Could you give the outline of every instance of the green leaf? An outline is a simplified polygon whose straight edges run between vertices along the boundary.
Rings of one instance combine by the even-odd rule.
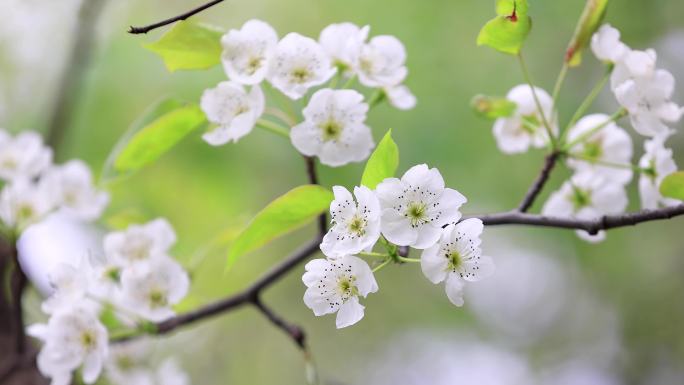
[[[122,137],[109,155],[102,173],[102,179],[107,180],[127,174],[129,175],[156,160],[160,157],[191,132],[202,127],[206,124],[206,117],[197,104],[185,104],[173,99],[167,99],[159,102],[145,112],[129,129]]]
[[[592,36],[599,27],[605,15],[608,2],[608,0],[587,0],[584,10],[577,25],[573,36],[566,51],[565,61],[572,67],[580,65],[582,60],[582,51],[586,48],[590,41]]]
[[[397,146],[391,136],[391,128],[385,135],[369,158],[362,176],[361,184],[371,189],[375,189],[378,184],[387,178],[393,177],[398,166],[399,160],[399,151]]]
[[[157,41],[143,46],[161,56],[168,70],[172,72],[181,69],[186,70],[207,69],[219,64],[222,50],[220,39],[224,32],[218,28],[189,20],[177,23]]]
[[[478,116],[491,120],[501,118],[512,116],[517,108],[517,104],[505,98],[495,97],[483,95],[476,95],[471,101],[471,106]]]
[[[489,46],[501,52],[514,55],[518,54],[531,28],[531,18],[527,15],[528,9],[527,0],[497,0],[496,7],[497,17],[489,21],[481,30],[477,39],[477,44]]]
[[[664,178],[660,185],[660,191],[663,196],[680,200],[684,200],[684,171],[679,171],[674,173],[673,173]]]
[[[276,199],[258,213],[236,239],[228,252],[227,263],[229,269],[239,257],[263,246],[278,237],[288,233],[307,224],[327,210],[334,197],[330,190],[317,185],[306,185],[297,187]]]

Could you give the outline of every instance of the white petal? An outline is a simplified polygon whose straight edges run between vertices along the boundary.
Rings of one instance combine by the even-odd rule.
[[[412,227],[408,219],[398,213],[397,211],[390,208],[385,208],[382,213],[381,228],[382,234],[391,242],[400,246],[409,246],[414,244],[418,237],[418,231]]]
[[[467,261],[463,262],[463,270],[462,275],[464,280],[473,282],[481,280],[488,277],[494,273],[495,267],[494,263],[491,257],[485,256],[481,256],[476,260]]]
[[[434,245],[424,250],[421,255],[421,270],[427,279],[436,284],[441,282],[446,278],[447,274],[448,261],[446,257],[440,254],[440,244],[434,244]]]
[[[445,291],[450,301],[455,305],[460,307],[464,305],[463,295],[464,281],[456,274],[453,273],[448,275],[445,286]]]
[[[364,306],[360,304],[357,297],[352,297],[344,303],[340,308],[337,314],[336,321],[336,326],[338,329],[350,326],[356,323],[361,320],[364,316]]]
[[[84,360],[83,367],[83,381],[87,384],[91,384],[95,382],[98,378],[101,372],[103,363],[100,355],[95,353],[91,353],[86,356]]]

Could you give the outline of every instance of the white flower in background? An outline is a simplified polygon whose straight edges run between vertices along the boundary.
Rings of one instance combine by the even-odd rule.
[[[308,104],[303,110],[304,122],[292,127],[290,135],[294,147],[303,154],[309,156],[318,156],[321,163],[334,167],[341,166],[351,162],[357,162],[365,160],[370,154],[374,146],[373,140],[370,128],[364,124],[369,106],[363,102],[363,95],[354,90],[342,90],[322,89],[313,94]]]
[[[405,66],[406,56],[406,51],[404,45],[396,37],[388,35],[380,35],[372,38],[369,42],[362,47],[357,70],[360,83],[368,87],[392,87],[397,86],[403,82],[409,72]]]
[[[552,194],[543,207],[542,213],[547,216],[566,217],[588,220],[600,218],[602,216],[623,213],[627,206],[628,200],[624,186],[618,183],[613,182],[587,171],[576,174],[568,181],[563,184],[560,189]],[[605,232],[601,231],[597,234],[591,235],[584,231],[578,229],[577,233],[580,238],[590,242],[599,242],[605,239]]]
[[[414,108],[417,102],[417,100],[415,96],[406,85],[398,85],[398,86],[388,87],[384,88],[384,92],[390,104],[394,107],[401,110],[409,110]]]
[[[93,384],[99,376],[104,362],[108,354],[108,334],[106,329],[100,322],[95,314],[87,308],[72,307],[56,313],[49,319],[48,324],[35,324],[27,328],[28,334],[43,340],[44,344],[37,358],[38,368],[43,375],[52,379],[51,385],[67,385],[71,383],[72,372],[82,366],[83,381],[87,384]]]
[[[387,178],[377,186],[376,191],[382,208],[381,231],[385,238],[396,245],[413,247],[417,249],[425,249],[436,243],[440,237],[443,226],[456,222],[462,217],[459,209],[467,200],[462,194],[455,190],[445,187],[444,181],[439,171],[435,168],[429,168],[424,164],[413,166],[400,179],[394,178]]]
[[[480,236],[484,228],[481,219],[465,219],[456,225],[452,224],[443,229],[440,240],[432,246],[424,250],[421,256],[421,267],[424,274],[430,281],[436,284],[445,281],[445,289],[447,296],[452,303],[457,306],[463,306],[463,290],[466,283],[478,281],[490,275],[494,269],[494,264],[491,258],[483,255],[480,246]]]
[[[114,262],[120,262],[125,265],[129,265],[166,256],[167,253],[176,241],[176,235],[172,227],[166,219],[160,218],[141,225],[132,225],[123,231],[112,232],[106,235],[104,239],[104,247],[105,255]]]
[[[257,121],[264,111],[265,101],[261,88],[257,85],[253,86],[248,93],[241,84],[230,81],[220,82],[215,88],[205,90],[201,98],[200,106],[210,122],[218,126],[205,133],[202,137],[209,144],[215,146],[222,145],[231,141],[236,142],[241,138],[250,133]]]
[[[380,217],[381,213],[379,201],[374,192],[364,186],[354,188],[355,201],[350,192],[342,186],[333,186],[335,198],[330,206],[332,226],[324,237],[320,247],[324,254],[330,258],[356,254],[365,250],[370,250],[377,241],[380,235]]]
[[[605,124],[610,121],[610,116],[603,114],[592,114],[582,118],[568,131],[567,139],[570,143],[584,136],[597,127],[606,125],[569,149],[570,154],[579,158],[568,158],[567,162],[570,167],[577,171],[591,171],[609,180],[626,185],[632,178],[631,160],[633,155],[633,147],[632,140],[626,131],[613,122]],[[600,162],[611,163],[626,166],[622,168],[608,166]]]
[[[224,69],[230,79],[241,84],[254,85],[263,81],[267,74],[272,56],[278,41],[277,33],[268,23],[258,20],[249,20],[238,30],[232,29],[221,38],[221,43],[223,47],[223,52],[221,57]]]
[[[126,267],[123,261],[110,259],[103,255],[98,256],[92,255],[89,258],[87,275],[89,280],[89,289],[93,294],[99,298],[116,301],[120,289],[121,279],[121,275]]]
[[[591,42],[591,48],[595,56],[600,60],[606,62],[615,63],[620,62],[625,55],[629,52],[630,48],[620,40],[620,32],[609,24],[604,24],[599,29],[592,37]]]
[[[545,147],[549,140],[542,115],[538,111],[531,86],[524,84],[515,87],[508,92],[506,98],[517,105],[516,110],[512,116],[495,120],[493,132],[499,148],[503,153],[512,154],[526,152],[530,147],[541,148]],[[547,122],[551,125],[551,129],[554,134],[558,131],[554,114],[552,97],[544,90],[535,86],[535,91]]]
[[[183,268],[176,262],[168,257],[148,261],[137,268],[124,270],[121,276],[122,293],[121,298],[121,305],[149,321],[158,322],[168,319],[176,314],[171,307],[181,301],[187,293],[189,288],[189,277]]]
[[[58,205],[64,210],[70,214],[87,221],[98,219],[109,202],[109,195],[103,191],[97,190],[93,184],[93,180],[91,172],[88,166],[83,162],[79,160],[72,160],[62,165],[51,168],[44,177],[46,178],[46,183]]]
[[[161,364],[156,373],[157,385],[190,385],[190,379],[188,375],[180,368],[175,360],[171,359],[167,359]]]
[[[30,131],[20,133],[13,137],[4,130],[0,129],[0,178],[9,181],[17,179],[30,179],[36,177],[50,165],[52,161],[52,150],[44,145],[42,138],[38,133]]]
[[[109,355],[104,367],[107,380],[114,385],[154,385],[154,373],[145,366],[144,364],[150,352],[148,348],[149,341],[145,339],[141,339],[114,345],[110,347]]]
[[[642,209],[656,209],[660,207],[676,205],[682,203],[674,199],[663,197],[660,193],[659,188],[662,181],[666,176],[677,171],[677,167],[673,158],[673,150],[664,147],[665,137],[656,137],[644,143],[645,152],[639,163],[639,167],[643,169],[639,181],[639,187]]]
[[[314,40],[296,33],[288,33],[277,45],[271,65],[269,79],[272,85],[293,100],[300,99],[312,87],[320,85],[329,80],[336,72],[328,56],[321,46]]]
[[[354,256],[344,256],[336,259],[315,259],[305,265],[306,271],[301,280],[307,287],[304,297],[305,304],[318,316],[337,312],[336,323],[337,328],[343,328],[355,324],[364,317],[364,306],[359,303],[359,296],[365,297],[370,293],[378,292],[378,286],[371,270],[367,263],[361,259]]]
[[[55,208],[53,197],[43,183],[39,182],[35,182],[25,179],[17,179],[4,186],[0,196],[0,216],[5,226],[16,229],[22,229],[31,224],[39,221]]]
[[[86,294],[88,290],[88,280],[83,270],[62,262],[48,274],[50,284],[53,290],[52,294],[42,303],[42,310],[47,314],[52,314],[63,308],[72,306],[85,300]]]
[[[359,27],[353,23],[345,22],[346,23],[332,24],[322,30],[319,37],[319,43],[323,49],[329,56],[333,64],[341,67],[344,69],[353,69],[357,67],[360,53],[369,33],[369,26]]]
[[[620,61],[616,62],[610,78],[611,84],[611,88],[613,91],[624,82],[628,80],[632,80],[636,78],[642,78],[647,79],[653,76],[656,69],[656,63],[657,57],[656,53],[652,48],[644,51],[638,50],[628,50]]]

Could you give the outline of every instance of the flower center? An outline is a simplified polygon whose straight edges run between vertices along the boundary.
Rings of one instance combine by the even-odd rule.
[[[301,83],[299,84],[306,82],[309,78],[311,74],[309,72],[306,68],[296,68],[298,69],[294,69],[291,73],[292,81],[296,83]]]
[[[337,122],[333,120],[329,120],[319,125],[319,126],[322,131],[323,135],[323,140],[327,142],[327,141],[336,140],[340,138],[342,133],[343,128],[344,127]]]
[[[88,331],[84,331],[81,335],[81,343],[83,347],[87,350],[89,350],[93,349],[96,345],[97,341],[97,337],[94,335],[96,334],[89,330]]]
[[[643,173],[654,183],[655,183],[657,177],[657,173],[655,165],[655,160],[651,159],[648,167],[642,170]]]
[[[262,58],[258,57],[252,57],[248,62],[247,68],[247,72],[251,75],[261,68]]]
[[[17,221],[20,222],[28,221],[34,217],[35,213],[34,207],[27,203],[24,203],[19,206],[17,210]]]
[[[427,207],[425,203],[418,201],[409,203],[407,208],[405,216],[410,220],[412,227],[416,227],[420,224],[426,222],[427,216]]]
[[[590,191],[583,190],[573,185],[572,190],[572,195],[570,196],[570,200],[572,203],[575,211],[579,211],[581,209],[590,205],[591,201]]]
[[[359,216],[354,216],[349,223],[348,226],[349,231],[360,236],[364,235],[365,231],[366,222],[364,218]]]
[[[601,141],[600,139],[593,141],[589,141],[585,143],[582,156],[588,160],[588,161],[593,163],[599,160],[603,154],[603,150]]]
[[[138,237],[131,239],[125,248],[125,253],[130,259],[135,260],[142,260],[148,258],[149,256],[151,245],[151,241],[145,237]]]
[[[120,282],[120,269],[117,267],[110,267],[104,271],[103,276],[106,279],[110,281],[116,282]]]
[[[344,301],[345,301],[351,297],[358,295],[358,292],[355,285],[354,286],[355,277],[351,276],[346,276],[340,278],[338,282],[338,289]]]
[[[152,308],[165,307],[168,303],[168,301],[164,291],[156,289],[154,289],[149,292],[148,298]]]
[[[445,257],[449,260],[448,269],[449,270],[456,272],[462,265],[463,261],[462,257],[459,252],[454,250],[445,254]]]

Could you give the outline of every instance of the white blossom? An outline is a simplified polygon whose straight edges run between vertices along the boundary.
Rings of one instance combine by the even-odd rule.
[[[223,52],[221,57],[224,69],[229,78],[238,83],[250,85],[254,85],[263,81],[268,72],[271,59],[278,41],[277,33],[269,24],[260,20],[249,20],[238,30],[232,29],[221,38],[221,43],[223,47]]]
[[[653,76],[656,68],[657,53],[652,49],[645,50],[628,50],[620,61],[617,62],[611,74],[610,83],[613,91],[627,80],[632,80],[638,78],[647,79]]]
[[[215,88],[205,90],[201,98],[201,107],[210,122],[218,126],[203,134],[202,138],[211,145],[216,146],[231,142],[235,142],[250,133],[259,118],[264,113],[265,101],[263,93],[258,85],[252,86],[248,93],[241,84],[230,81],[220,82]]]
[[[362,47],[357,70],[359,81],[364,85],[368,87],[393,87],[402,83],[408,74],[408,71],[405,65],[406,57],[406,51],[404,45],[396,37],[388,35],[374,36],[367,44]]]
[[[118,296],[121,286],[121,275],[127,265],[124,261],[110,258],[104,255],[91,255],[88,260],[87,272],[89,283],[89,291],[99,298],[108,299],[114,302],[118,301]]]
[[[0,178],[9,181],[17,179],[31,179],[37,176],[51,164],[52,160],[52,150],[44,145],[41,137],[37,132],[29,131],[20,133],[14,137],[4,130],[0,129]]]
[[[506,154],[512,154],[526,152],[530,147],[541,148],[545,147],[549,140],[542,115],[539,113],[532,89],[529,85],[523,84],[515,87],[509,91],[506,98],[516,104],[516,109],[512,116],[495,120],[493,131],[499,149]],[[551,125],[551,131],[555,134],[558,130],[553,110],[553,102],[551,96],[543,89],[535,87],[534,92],[537,96],[547,122]]]
[[[175,315],[171,307],[179,303],[187,294],[189,287],[189,277],[183,268],[169,257],[148,260],[137,268],[124,270],[121,276],[122,293],[121,298],[121,305],[147,320],[157,322],[165,320]]]
[[[416,106],[417,100],[414,94],[410,90],[407,86],[399,84],[401,85],[390,87],[384,88],[384,92],[390,104],[394,107],[401,110],[408,110],[412,109]]]
[[[620,32],[609,24],[604,24],[599,29],[592,37],[591,42],[591,48],[595,56],[600,60],[605,62],[614,63],[620,62],[625,55],[629,52],[629,47],[624,44],[620,39]]]
[[[455,223],[462,217],[459,209],[467,200],[462,194],[455,190],[446,187],[440,172],[435,168],[430,169],[427,165],[422,164],[413,167],[404,174],[401,179],[393,178],[386,179],[377,186],[376,191],[382,208],[381,231],[385,238],[396,245],[405,246],[411,246],[417,249],[424,249],[429,247],[439,240],[442,227],[451,223]]]
[[[586,220],[597,219],[604,215],[622,214],[627,206],[628,200],[624,185],[613,182],[587,171],[574,174],[571,179],[563,184],[560,189],[552,194],[545,204],[542,211],[544,216],[567,217]],[[601,231],[594,235],[589,234],[581,229],[576,232],[580,238],[590,242],[599,242],[605,239],[605,232]]]
[[[269,80],[273,86],[295,101],[305,95],[309,88],[323,84],[335,74],[336,70],[323,48],[314,40],[296,33],[289,33],[277,44],[270,68]]]
[[[571,143],[580,138],[586,138],[569,149],[570,154],[578,158],[568,158],[567,162],[570,167],[577,171],[591,171],[607,179],[626,185],[632,178],[631,162],[633,154],[633,147],[632,140],[625,130],[620,127],[615,123],[610,121],[610,117],[604,114],[592,114],[582,118],[568,131],[567,140]],[[605,125],[597,131],[587,137],[584,137],[592,130],[601,125]],[[625,166],[623,167],[610,167],[607,163]]]
[[[644,143],[645,152],[639,163],[639,167],[644,170],[641,174],[639,181],[639,189],[641,201],[641,205],[643,209],[656,209],[660,207],[678,205],[680,201],[662,196],[659,190],[660,185],[663,179],[670,174],[677,171],[677,166],[673,158],[673,151],[664,146],[665,136],[658,136]]]
[[[166,219],[160,218],[141,225],[132,225],[123,231],[112,232],[106,235],[104,239],[104,247],[105,255],[114,262],[119,262],[125,265],[129,265],[166,256],[168,251],[176,241],[176,235],[172,227]]]
[[[346,23],[332,24],[322,30],[319,37],[319,43],[323,49],[329,56],[333,64],[346,69],[352,69],[357,67],[360,53],[364,43],[368,37],[369,27],[367,26],[360,28],[353,23],[345,22]]]
[[[323,164],[335,167],[344,165],[351,162],[357,162],[365,160],[370,154],[374,146],[371,130],[364,124],[369,106],[363,102],[363,95],[354,90],[334,90],[325,88],[320,90],[313,94],[308,104],[303,110],[304,122],[292,127],[290,135],[294,147],[303,154],[309,156],[317,156]]]
[[[52,379],[51,385],[67,385],[71,383],[72,372],[82,366],[83,381],[87,384],[93,384],[99,376],[104,362],[108,354],[108,334],[106,329],[90,309],[76,306],[58,312],[52,315],[47,324],[34,324],[27,329],[28,334],[45,341],[37,359],[38,368],[43,375]]]
[[[48,274],[49,281],[53,292],[42,304],[42,311],[48,314],[52,314],[65,307],[69,307],[84,300],[88,290],[88,280],[83,270],[66,263],[61,263]]]
[[[380,217],[381,213],[379,201],[374,192],[364,186],[354,188],[355,201],[350,192],[342,186],[334,186],[333,190],[335,198],[329,207],[333,225],[324,237],[320,247],[325,255],[332,258],[347,255],[357,254],[365,250],[370,250],[377,241],[380,235]]]
[[[37,222],[43,218],[55,208],[54,200],[44,183],[35,182],[24,178],[15,180],[4,186],[0,196],[0,216],[5,226],[20,230],[33,223]]]
[[[79,160],[73,160],[61,165],[50,169],[44,177],[47,185],[60,208],[70,214],[82,220],[91,221],[99,218],[102,213],[109,202],[109,196],[106,192],[95,189],[91,172],[88,166],[83,162]]]
[[[483,255],[480,246],[480,236],[484,228],[481,220],[472,218],[463,221],[455,225],[451,224],[443,229],[439,242],[424,250],[421,256],[421,267],[424,274],[430,281],[436,284],[445,281],[445,289],[447,296],[452,303],[457,306],[463,306],[463,289],[466,283],[478,281],[490,275],[494,269],[494,264],[491,258]]]
[[[305,304],[318,316],[337,312],[336,323],[337,328],[343,328],[355,324],[364,317],[364,306],[359,303],[359,296],[365,297],[370,293],[377,292],[378,286],[371,270],[366,262],[356,256],[344,256],[336,259],[315,259],[306,264],[302,281],[307,287],[304,297]]]

